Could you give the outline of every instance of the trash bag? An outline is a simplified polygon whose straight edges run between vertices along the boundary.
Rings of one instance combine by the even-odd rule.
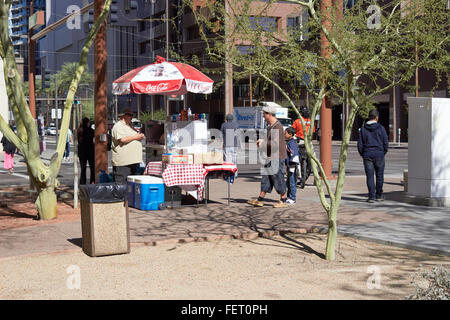
[[[127,197],[127,184],[105,183],[100,183],[98,184],[92,184],[80,185],[80,199],[85,200],[91,203],[108,203],[123,202]]]

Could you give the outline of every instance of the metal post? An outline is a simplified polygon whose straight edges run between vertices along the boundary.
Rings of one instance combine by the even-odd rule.
[[[74,162],[74,208],[78,208],[78,155],[78,141],[76,131],[78,121],[77,117],[78,113],[78,104],[75,104],[75,106],[73,110],[73,129],[72,134],[74,138],[73,140],[74,142],[74,158],[73,156]]]
[[[118,98],[116,94],[115,99],[115,120],[117,123],[118,119]]]
[[[154,5],[156,0],[152,0],[151,3],[151,9],[149,25],[149,34],[150,38],[149,49],[149,53],[152,53],[150,58],[152,63],[154,61],[153,56],[154,56],[153,49],[154,49],[153,42],[153,28],[152,24],[154,11]],[[154,119],[154,103],[155,105],[154,96],[152,95],[150,95],[149,100],[150,98],[151,118],[153,121]]]
[[[249,75],[249,93],[250,103],[250,107],[253,107],[253,103],[252,102],[253,98],[252,85],[252,73],[250,70]],[[251,59],[250,61],[250,66],[251,64]]]
[[[233,69],[232,65],[229,61],[230,58],[228,54],[230,50],[226,50],[225,55],[225,110],[225,114],[233,114],[233,83],[232,79]],[[229,40],[228,33],[229,35],[229,29],[231,28],[230,19],[228,15],[230,14],[229,2],[225,0],[225,12],[226,10],[225,17],[225,37],[228,48],[233,44]]]
[[[207,207],[209,195],[209,179],[207,175],[205,178],[205,187],[203,191],[204,192],[205,204]]]
[[[227,181],[228,183],[228,206],[230,206],[230,185],[231,175],[230,175]]]
[[[29,94],[29,107],[33,118],[36,119],[36,108],[35,85],[35,41],[31,39],[33,34],[31,27],[28,32],[28,60]],[[31,0],[30,7],[30,17],[33,13],[34,9],[34,0]]]
[[[141,106],[141,97],[142,97],[141,95],[137,95],[137,119],[140,120]]]
[[[166,22],[165,26],[166,36],[166,60],[169,61],[169,9],[168,0],[166,0],[165,3],[165,8]],[[170,115],[169,114],[169,103],[168,96],[166,95],[164,95],[164,103],[166,111],[166,116]]]
[[[415,96],[418,97],[419,97],[419,71],[418,67],[416,67],[415,72]],[[416,65],[418,62],[418,43],[416,39],[415,54]]]
[[[57,79],[57,75],[55,72],[55,103],[56,123],[56,144],[58,141],[59,134],[59,130],[58,125],[59,127],[58,119],[59,113],[58,96],[58,86]]]
[[[46,121],[44,125],[46,127],[50,126],[49,125],[49,116],[50,100],[50,94],[48,91],[47,95],[46,116]]]
[[[396,95],[396,86],[394,86],[392,90],[392,141],[395,142],[396,140],[396,125],[397,127],[396,118],[396,110],[397,106]],[[394,80],[395,82],[395,77]]]

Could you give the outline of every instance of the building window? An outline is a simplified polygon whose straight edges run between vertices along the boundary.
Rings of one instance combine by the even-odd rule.
[[[160,25],[165,23],[165,19],[163,14],[158,14],[160,15],[154,15],[152,19],[152,27],[154,28]]]
[[[250,88],[249,84],[239,84],[233,86],[234,96],[240,98],[248,98],[250,94]]]
[[[148,21],[140,21],[139,24],[139,31],[142,32],[148,30],[150,27],[150,22]],[[147,17],[149,18],[145,18],[146,20],[151,18]]]
[[[154,39],[153,44],[154,42],[153,49],[153,50],[157,50],[162,48],[165,47],[165,40],[164,38],[160,38],[158,39]]]
[[[287,20],[287,24],[288,30],[294,30],[299,28],[300,24],[300,17],[288,17]]]
[[[200,37],[199,31],[199,27],[196,25],[193,26],[186,29],[186,41],[197,39]]]
[[[278,30],[278,18],[274,17],[250,17],[251,29],[255,30],[259,28],[266,32],[273,32]]]
[[[150,43],[149,41],[145,41],[147,42],[143,42],[139,44],[139,53],[141,54],[145,54],[148,50],[147,48],[149,47]]]
[[[307,39],[307,34],[308,30],[306,25],[308,21],[309,15],[307,10],[304,10],[301,16],[287,17],[287,31],[290,32],[296,36],[297,36],[298,33],[298,41],[302,41]]]
[[[240,53],[246,55],[244,54],[248,54],[252,53],[252,49],[254,48],[253,46],[239,45],[236,46],[236,47]]]

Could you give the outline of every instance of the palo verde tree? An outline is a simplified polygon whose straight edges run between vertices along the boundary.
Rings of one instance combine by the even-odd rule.
[[[29,109],[22,87],[22,80],[18,73],[13,50],[13,46],[8,33],[8,16],[12,0],[0,0],[0,55],[4,62],[4,75],[9,103],[17,126],[17,135],[10,129],[7,122],[0,116],[0,130],[20,151],[24,156],[30,178],[30,182],[37,190],[37,199],[35,203],[37,211],[42,219],[52,219],[57,217],[57,200],[55,191],[59,184],[57,177],[59,171],[67,137],[73,100],[79,82],[86,67],[88,53],[97,33],[109,12],[111,0],[106,0],[100,15],[92,28],[82,49],[79,62],[69,87],[65,103],[60,133],[56,151],[52,157],[49,164],[44,163],[40,157],[37,127]]]
[[[210,61],[220,65],[219,72],[223,73],[223,64],[228,63],[233,64],[233,77],[237,79],[253,75],[262,82],[274,86],[282,95],[301,120],[305,131],[305,125],[295,103],[300,96],[300,89],[307,90],[311,99],[310,106],[311,118],[315,119],[325,98],[339,105],[346,99],[351,107],[345,128],[340,151],[336,186],[333,188],[326,176],[320,161],[315,154],[312,142],[312,129],[305,137],[306,150],[311,160],[313,174],[319,197],[328,219],[328,238],[326,248],[326,259],[334,260],[337,231],[337,217],[343,189],[348,146],[356,114],[366,115],[373,106],[373,98],[395,86],[404,84],[412,78],[416,68],[434,70],[439,83],[444,72],[448,79],[449,57],[447,50],[449,43],[449,13],[444,0],[376,1],[358,0],[353,7],[344,9],[333,7],[321,9],[319,0],[254,1],[250,0],[213,0],[195,1],[185,0],[184,4],[192,7]],[[275,6],[289,6],[290,15],[299,17],[288,27],[280,20],[273,18],[276,14]],[[329,45],[323,45],[324,38]]]

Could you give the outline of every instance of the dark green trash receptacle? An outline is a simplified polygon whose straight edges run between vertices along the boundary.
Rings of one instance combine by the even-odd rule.
[[[129,218],[128,214],[127,193],[127,184],[103,183],[99,184],[81,185],[80,190],[81,215],[82,235],[82,247],[84,252],[91,257],[100,256],[129,253],[130,249]]]

